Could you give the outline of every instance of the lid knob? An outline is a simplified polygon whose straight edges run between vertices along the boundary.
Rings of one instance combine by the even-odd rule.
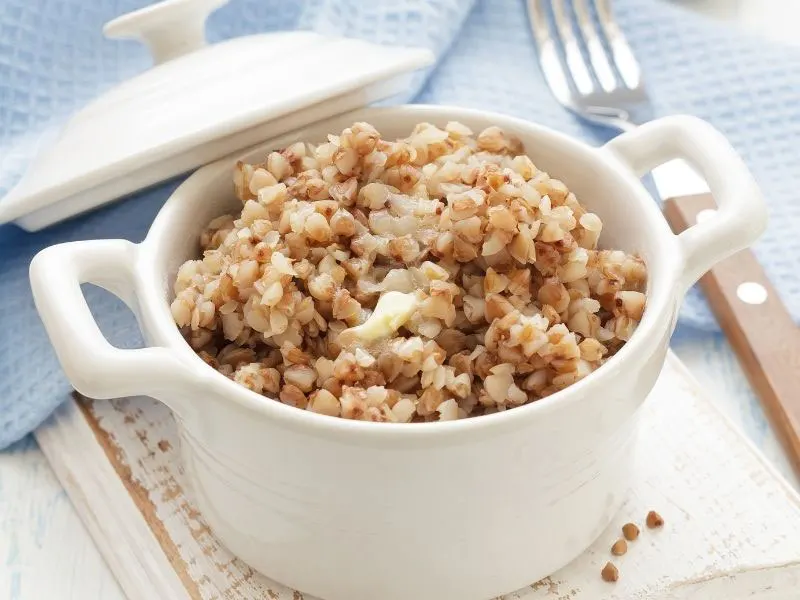
[[[137,39],[148,45],[155,64],[160,64],[199,49],[206,45],[205,30],[205,23],[209,15],[218,8],[228,3],[229,0],[165,0],[119,17],[105,24],[103,31],[105,36],[110,39]]]

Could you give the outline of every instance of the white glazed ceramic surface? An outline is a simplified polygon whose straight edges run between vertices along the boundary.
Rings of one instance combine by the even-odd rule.
[[[184,462],[198,503],[212,530],[234,553],[265,574],[296,589],[330,600],[483,600],[520,588],[560,568],[583,551],[603,530],[625,497],[638,411],[660,372],[683,293],[712,264],[753,242],[765,226],[765,211],[758,189],[745,166],[722,136],[708,124],[690,117],[670,117],[620,136],[603,148],[592,148],[543,127],[504,116],[455,108],[414,106],[363,110],[304,128],[237,158],[260,161],[266,151],[297,140],[319,140],[356,120],[369,120],[387,137],[404,136],[421,120],[439,124],[456,119],[476,130],[493,124],[518,134],[536,165],[562,179],[604,222],[602,245],[641,253],[649,267],[648,303],[641,325],[631,341],[601,369],[566,390],[532,404],[494,415],[447,423],[383,424],[347,421],[301,411],[252,393],[207,366],[186,344],[174,324],[169,310],[175,273],[182,262],[198,255],[198,234],[212,217],[237,208],[231,180],[234,157],[209,165],[190,177],[164,206],[142,245],[116,240],[64,244],[42,251],[31,264],[31,278],[36,304],[69,379],[80,392],[99,399],[141,394],[156,397],[172,408],[180,424]],[[717,215],[675,237],[636,176],[672,158],[685,158],[705,176],[720,206]],[[123,351],[110,346],[96,327],[78,283],[93,282],[119,295],[136,313],[150,348]]]

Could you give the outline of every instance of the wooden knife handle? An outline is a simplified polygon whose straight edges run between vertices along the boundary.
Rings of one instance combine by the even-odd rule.
[[[700,279],[699,283],[722,329],[733,348],[754,390],[764,407],[795,471],[800,477],[800,332],[751,250],[744,250],[721,262]],[[671,228],[678,233],[696,223],[699,213],[717,207],[709,193],[693,196],[676,198],[666,201],[664,211]]]

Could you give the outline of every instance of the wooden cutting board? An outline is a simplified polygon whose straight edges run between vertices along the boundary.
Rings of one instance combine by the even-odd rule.
[[[508,600],[604,600],[641,599],[681,600],[798,599],[800,586],[800,497],[722,414],[674,355],[670,355],[658,384],[645,405],[637,451],[637,467],[629,499],[607,531],[585,554],[554,575],[504,597]],[[132,600],[235,599],[303,600],[303,595],[274,582],[247,567],[216,540],[196,508],[180,460],[179,441],[173,417],[165,407],[147,398],[127,398],[111,402],[76,399],[60,409],[53,420],[35,433],[38,441],[124,591]],[[643,532],[624,557],[611,557],[609,547],[619,536],[622,523],[636,521]],[[620,580],[613,584],[600,580],[601,567],[613,558],[620,571]],[[647,511],[655,509],[666,519],[662,530],[648,530],[643,523]]]

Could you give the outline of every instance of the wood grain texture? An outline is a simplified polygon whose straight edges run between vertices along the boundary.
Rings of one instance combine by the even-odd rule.
[[[36,439],[86,527],[129,600],[152,600],[158,597],[173,600],[188,600],[190,596],[169,560],[140,507],[116,469],[123,459],[117,454],[113,460],[93,429],[93,422],[72,400],[58,409],[49,422],[36,431]],[[69,547],[62,547],[62,551],[69,552]]]
[[[772,586],[774,600],[795,598],[774,585],[785,581],[790,594],[795,594],[800,557],[800,499],[708,399],[672,354],[666,368],[642,414],[642,428],[637,450],[637,465],[628,502],[605,533],[590,550],[566,568],[543,581],[506,596],[505,600],[555,600],[560,598],[601,600],[661,598],[699,599],[710,597],[703,591],[720,590],[728,600],[760,597],[757,592]],[[149,563],[147,568],[168,569],[175,580],[186,583],[185,598],[301,600],[303,595],[284,587],[249,569],[217,541],[196,509],[180,461],[178,431],[168,409],[144,397],[89,403],[90,411],[71,410],[72,417],[82,416],[85,423],[65,422],[63,435],[42,439],[49,455],[56,456],[68,443],[114,464],[103,472],[112,478],[103,487],[121,489],[140,498],[115,504],[116,521],[145,523],[152,535],[137,536],[135,554],[162,557]],[[642,536],[617,563],[623,576],[612,586],[600,580],[599,573],[622,524],[633,519],[641,524],[649,509],[657,509],[666,519],[664,530],[652,531],[642,527]],[[84,517],[91,519],[104,498],[86,495],[76,506]],[[105,554],[124,552],[112,544],[103,543],[102,521],[92,530]],[[74,472],[74,488],[97,477],[83,468]],[[128,565],[112,556],[108,563],[125,579]],[[146,584],[171,575],[161,572],[133,578]],[[84,448],[78,437],[103,442]],[[145,563],[133,565],[139,571]]]
[[[73,508],[68,497],[33,438],[28,437],[0,454],[0,598],[6,600],[124,600],[124,595],[88,532]]]
[[[800,563],[793,563],[763,568],[748,569],[729,574],[704,577],[674,585],[670,585],[665,592],[647,600],[713,600],[717,599],[740,600],[797,600],[800,584]]]
[[[119,450],[110,435],[100,427],[92,412],[93,401],[83,398],[76,391],[73,397],[84,418],[90,427],[121,483],[143,517],[162,549],[166,558],[170,562],[190,597],[195,598],[199,597],[196,584],[187,574],[186,565],[181,558],[173,541],[165,530],[162,522],[158,519],[155,508],[148,491],[133,477],[130,467],[119,455]],[[137,436],[147,438],[143,432],[137,430]]]
[[[720,325],[737,355],[748,378],[762,404],[796,471],[800,476],[800,331],[752,252],[744,250],[721,262],[702,278],[699,282]],[[700,211],[716,208],[712,196],[704,195],[673,199],[666,201],[664,211],[673,230],[679,232],[694,224]],[[763,287],[767,294],[763,303],[753,304],[743,301],[738,294],[739,285],[752,282]]]
[[[671,349],[707,392],[709,398],[759,450],[780,473],[795,489],[800,490],[800,482],[768,420],[763,408],[755,395],[729,342],[722,333],[702,331],[691,328],[679,327],[671,341]]]

